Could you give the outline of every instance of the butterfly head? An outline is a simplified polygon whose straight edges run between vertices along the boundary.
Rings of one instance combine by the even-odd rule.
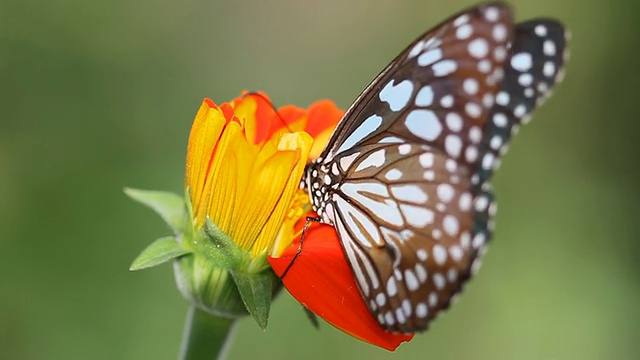
[[[333,224],[333,214],[330,203],[328,204],[331,195],[330,193],[332,188],[328,185],[337,184],[336,175],[337,166],[334,170],[334,173],[331,172],[331,168],[322,162],[321,158],[306,165],[300,185],[301,189],[307,190],[312,206],[313,211],[317,213],[324,223]]]

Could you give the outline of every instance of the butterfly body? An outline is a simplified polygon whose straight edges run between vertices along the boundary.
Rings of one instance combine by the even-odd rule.
[[[515,25],[507,5],[492,3],[479,6],[458,14],[417,39],[377,76],[346,112],[319,158],[307,166],[301,185],[308,190],[313,208],[323,222],[335,227],[363,298],[373,316],[388,331],[408,333],[425,330],[433,318],[449,305],[475,270],[491,236],[495,207],[490,179],[512,135],[527,119],[531,111],[547,97],[561,71],[565,46],[564,29],[558,22],[543,19]]]

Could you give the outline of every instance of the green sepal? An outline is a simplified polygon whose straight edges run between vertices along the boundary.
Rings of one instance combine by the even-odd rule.
[[[231,273],[234,279],[243,302],[246,308],[261,329],[266,330],[272,297],[272,289],[276,286],[277,276],[270,270],[265,271],[258,273],[245,273],[241,271],[233,271],[232,269]]]
[[[124,192],[132,199],[147,206],[152,209],[161,216],[164,221],[170,226],[176,235],[183,232],[186,216],[185,207],[185,203],[182,197],[169,192],[142,190],[139,189],[125,188]]]
[[[205,225],[201,231],[201,235],[195,241],[195,248],[198,253],[210,259],[217,266],[230,270],[236,269],[244,262],[248,259],[249,254],[241,248],[208,217],[205,220]]]
[[[180,247],[175,237],[170,236],[161,238],[156,240],[143,250],[133,262],[129,270],[132,271],[140,270],[153,267],[164,263],[190,253],[190,251],[180,248]]]

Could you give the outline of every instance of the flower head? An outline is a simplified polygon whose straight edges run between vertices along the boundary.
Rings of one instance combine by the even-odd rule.
[[[264,94],[246,94],[230,102],[218,106],[209,99],[205,100],[197,114],[191,132],[188,145],[185,186],[189,189],[195,225],[202,226],[206,217],[210,217],[215,224],[243,249],[255,256],[262,254],[278,254],[294,239],[284,236],[292,230],[283,229],[283,223],[300,205],[299,182],[310,155],[317,154],[321,149],[313,139],[326,137],[342,114],[331,101],[322,101],[314,104],[308,111],[292,106],[284,106],[277,113]]]

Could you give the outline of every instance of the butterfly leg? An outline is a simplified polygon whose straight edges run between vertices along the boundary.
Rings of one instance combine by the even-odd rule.
[[[319,322],[317,316],[310,310],[306,307],[303,306],[303,309],[311,323],[314,328],[319,329]]]
[[[296,260],[301,253],[304,240],[307,230],[312,222],[321,222],[321,218],[319,217],[309,217],[309,215],[306,219],[305,225],[302,232],[298,248],[292,260],[287,267],[280,278],[281,282],[282,281]]]

